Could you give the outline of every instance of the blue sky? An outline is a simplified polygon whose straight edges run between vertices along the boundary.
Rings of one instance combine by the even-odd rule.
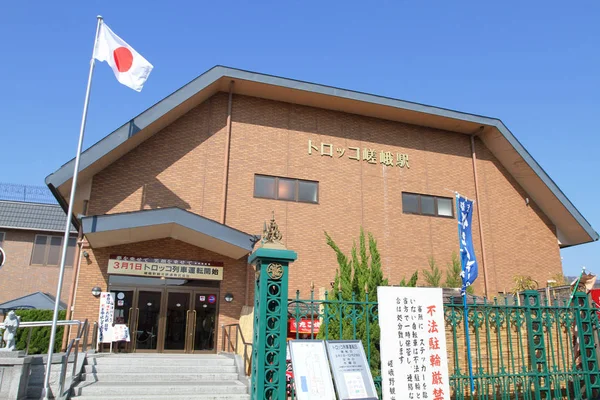
[[[600,230],[598,162],[600,146],[599,127],[596,120],[600,103],[600,2],[516,1],[428,1],[358,2],[311,1],[295,2],[107,1],[3,2],[0,26],[3,51],[0,64],[0,136],[2,140],[0,182],[43,184],[44,177],[74,156],[97,14],[103,14],[106,24],[156,66],[141,94],[118,84],[107,64],[97,64],[84,147],[90,146],[117,127],[214,65],[219,64],[356,90],[500,118],[544,168],[596,230]],[[600,273],[600,243],[592,243],[562,251],[565,274],[575,275],[583,266]]]

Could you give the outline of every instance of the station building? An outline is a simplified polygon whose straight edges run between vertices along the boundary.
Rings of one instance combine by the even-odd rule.
[[[325,242],[325,231],[347,252],[362,228],[375,235],[381,255],[384,274],[393,285],[412,272],[426,268],[431,255],[443,269],[458,249],[455,191],[477,202],[473,222],[474,243],[481,270],[475,292],[491,296],[512,288],[514,275],[529,275],[542,284],[561,271],[560,248],[598,240],[598,234],[500,120],[353,91],[218,66],[211,69],[105,137],[83,153],[72,219],[84,240],[74,286],[73,318],[98,320],[99,299],[92,294],[94,288],[115,293],[115,318],[135,332],[131,350],[159,352],[216,352],[220,325],[237,322],[243,305],[253,305],[253,269],[246,260],[273,211],[287,247],[299,253],[290,270],[290,296],[299,290],[307,296],[312,283],[321,292],[330,288],[337,266],[335,255]],[[67,208],[74,167],[73,159],[47,177],[46,182],[63,208]]]

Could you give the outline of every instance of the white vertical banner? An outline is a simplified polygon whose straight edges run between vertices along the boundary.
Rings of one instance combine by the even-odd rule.
[[[98,333],[98,343],[112,343],[112,327],[114,316],[114,298],[110,292],[102,292],[100,297],[100,301]]]
[[[449,380],[442,288],[432,288],[378,287],[378,301],[379,323],[381,330],[380,348],[382,381],[382,395],[384,400],[450,400]]]

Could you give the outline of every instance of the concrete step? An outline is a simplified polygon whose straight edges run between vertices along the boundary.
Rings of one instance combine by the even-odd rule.
[[[87,373],[82,376],[82,381],[101,382],[172,382],[186,382],[209,381],[235,381],[239,378],[237,372],[231,373],[190,373],[181,368],[181,372],[167,373],[156,372],[152,373],[141,372],[131,373],[126,371],[130,368],[124,367],[124,372],[120,373],[116,372],[106,373],[102,372],[98,373]],[[146,372],[146,367],[142,369]]]
[[[237,369],[234,365],[228,366],[201,365],[199,366],[196,365],[186,366],[182,369],[181,365],[174,366],[154,365],[144,365],[143,370],[144,373],[178,373],[182,372],[189,373],[236,373]],[[88,365],[84,366],[84,373],[114,373],[122,371],[123,366],[111,365]]]
[[[88,365],[97,365],[101,366],[105,365],[118,366],[122,368],[124,366],[134,367],[139,366],[176,366],[180,367],[193,366],[235,366],[233,358],[215,355],[199,356],[188,355],[182,357],[178,356],[150,355],[141,356],[131,355],[119,355],[88,357]]]
[[[168,395],[167,399],[180,400],[249,400],[251,395],[245,394],[205,394],[201,395],[195,394],[188,394],[186,395]],[[111,396],[110,400],[164,400],[166,395],[124,395],[122,396]],[[74,397],[75,399],[82,400],[92,400],[107,399],[103,394],[99,395],[87,395]]]
[[[138,382],[134,381],[126,382],[100,382],[82,382],[74,388],[74,392],[75,396],[94,396],[98,398],[112,399],[117,397],[141,399],[144,396],[159,396],[157,398],[177,398],[174,396],[180,396],[223,395],[247,395],[247,387],[239,381],[217,381],[195,382],[178,382],[174,384],[166,382]]]

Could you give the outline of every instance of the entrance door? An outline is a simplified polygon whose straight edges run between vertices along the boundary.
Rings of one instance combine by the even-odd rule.
[[[133,351],[133,335],[131,334],[136,313],[136,309],[134,305],[135,293],[134,289],[128,289],[124,290],[111,290],[115,302],[114,315],[114,324],[125,324],[129,328],[132,340],[129,342],[118,342],[115,346],[117,351],[124,351],[129,352]]]
[[[208,291],[204,290],[194,292],[194,301],[191,320],[193,323],[190,332],[191,343],[189,348],[191,352],[215,352],[215,331],[217,315],[217,309],[219,296],[217,291]]]
[[[161,313],[161,309],[162,291],[149,291],[139,290],[137,298],[136,319],[134,322],[134,330],[130,333],[134,340],[134,351],[147,352],[155,352],[158,350],[159,324]]]
[[[166,315],[164,319],[165,323],[164,348],[164,352],[184,352],[187,348],[186,343],[188,335],[188,321],[190,308],[191,292],[183,292],[167,291]]]

